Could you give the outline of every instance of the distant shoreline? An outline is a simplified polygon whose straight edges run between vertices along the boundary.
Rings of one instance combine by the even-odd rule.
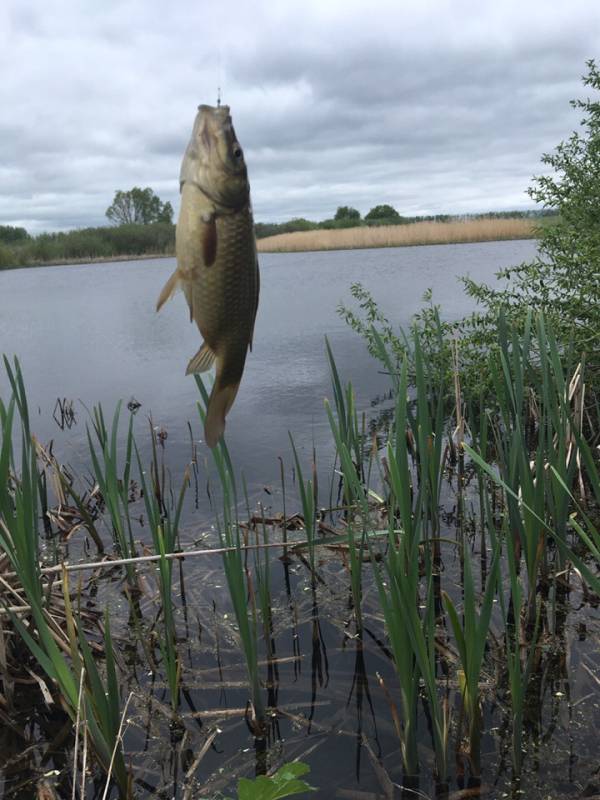
[[[259,253],[276,252],[307,252],[314,251],[360,249],[447,244],[455,244],[537,238],[540,222],[529,219],[508,218],[506,219],[483,219],[441,222],[422,222],[376,227],[360,227],[329,230],[325,229],[285,233],[259,239],[257,245]]]
[[[259,253],[315,252],[333,250],[369,249],[487,242],[537,238],[540,225],[549,224],[554,218],[549,218],[543,222],[519,218],[502,219],[484,219],[442,222],[422,222],[376,227],[361,227],[299,231],[257,239],[257,249]],[[42,261],[28,264],[2,267],[0,271],[41,267],[107,263],[174,258],[174,253],[126,254],[92,258],[88,257]]]
[[[27,264],[19,264],[11,266],[0,267],[0,272],[34,268],[61,266],[73,266],[91,264],[97,264],[146,260],[153,260],[171,258],[175,257],[174,253],[170,254],[127,254],[93,258],[87,257],[67,259],[60,259],[36,262]]]

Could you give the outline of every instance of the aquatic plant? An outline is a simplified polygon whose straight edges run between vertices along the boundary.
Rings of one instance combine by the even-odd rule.
[[[292,435],[289,434],[290,441],[293,452],[298,486],[300,495],[305,533],[308,544],[309,559],[311,571],[311,579],[314,585],[316,572],[315,551],[315,541],[317,533],[316,516],[316,486],[314,478],[305,480],[295,444]]]
[[[247,604],[248,588],[238,517],[238,499],[233,465],[223,436],[212,450],[213,461],[215,465],[222,495],[222,517],[217,516],[217,527],[222,547],[227,548],[222,555],[224,569],[235,616],[237,622],[249,680],[254,715],[255,731],[257,735],[262,735],[264,727],[265,713],[258,663],[258,643],[256,609],[255,604]],[[209,396],[200,376],[194,375],[202,400],[197,404],[201,420],[204,425]]]
[[[477,778],[481,773],[482,700],[479,686],[484,657],[489,638],[489,632],[494,599],[498,588],[501,542],[498,538],[493,554],[491,567],[484,587],[480,610],[472,571],[470,550],[464,547],[463,556],[463,589],[462,624],[457,607],[448,594],[443,592],[444,602],[457,646],[462,670],[459,680],[464,709],[468,722],[469,757],[473,774]]]
[[[92,427],[97,441],[96,445],[88,425],[86,428],[89,450],[95,477],[110,517],[114,539],[122,558],[133,558],[136,554],[129,513],[129,488],[134,441],[133,434],[133,415],[130,416],[125,443],[125,460],[121,471],[118,452],[120,444],[119,439],[119,427],[121,404],[120,400],[116,406],[111,425],[110,434],[107,428],[102,407],[98,405],[92,410]],[[130,583],[135,584],[133,568],[129,565],[126,570]]]
[[[316,791],[316,789],[299,778],[310,771],[309,765],[299,762],[293,762],[281,766],[272,776],[260,776],[253,780],[241,778],[238,783],[238,800],[276,800],[294,795]]]
[[[38,521],[39,517],[38,474],[35,445],[30,432],[27,399],[20,366],[16,358],[13,367],[5,357],[4,362],[13,394],[7,406],[0,402],[1,443],[0,450],[0,547],[7,556],[18,580],[19,592],[12,590],[21,603],[24,596],[27,605],[8,610],[10,621],[39,666],[57,688],[64,708],[74,721],[83,702],[85,724],[98,759],[106,771],[111,767],[124,797],[128,796],[129,782],[118,735],[120,724],[120,695],[116,678],[111,636],[107,618],[104,641],[107,673],[107,683],[103,682],[84,634],[81,617],[73,612],[67,572],[63,570],[61,581],[65,632],[49,606],[49,590],[41,575]],[[21,425],[21,450],[18,476],[12,446],[15,408]],[[32,623],[22,620],[19,613],[27,613]],[[70,653],[70,661],[66,659],[63,650]],[[8,606],[3,595],[1,604]]]
[[[150,422],[152,441],[151,485],[148,484],[138,449],[134,442],[141,486],[155,553],[160,554],[158,573],[158,583],[163,621],[163,635],[159,637],[159,645],[166,671],[173,711],[177,710],[179,699],[179,687],[181,667],[176,645],[177,638],[172,595],[172,576],[173,562],[165,557],[174,552],[177,544],[180,520],[186,489],[189,483],[187,470],[184,476],[177,503],[173,512],[164,501],[164,485],[161,484],[154,430]]]

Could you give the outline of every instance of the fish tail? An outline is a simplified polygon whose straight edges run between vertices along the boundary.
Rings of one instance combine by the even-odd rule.
[[[214,448],[224,433],[225,427],[225,418],[235,399],[240,383],[235,383],[222,386],[217,378],[209,399],[204,427],[205,439],[210,448]]]
[[[168,279],[160,294],[157,302],[156,311],[159,311],[166,301],[167,302],[177,289],[179,284],[179,275],[178,277],[177,269]]]

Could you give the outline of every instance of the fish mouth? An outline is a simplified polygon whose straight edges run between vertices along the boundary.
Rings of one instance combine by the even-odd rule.
[[[230,213],[243,208],[249,201],[249,188],[247,180],[247,169],[243,155],[243,150],[237,138],[232,122],[229,106],[213,106],[203,103],[198,108],[191,139],[185,154],[180,173],[180,188],[185,183],[195,184],[205,195],[217,205]]]
[[[212,106],[203,104],[198,107],[200,114],[200,137],[206,150],[216,156],[223,171],[232,176],[239,176],[246,174],[246,168],[243,157],[243,151],[233,127],[229,106]]]

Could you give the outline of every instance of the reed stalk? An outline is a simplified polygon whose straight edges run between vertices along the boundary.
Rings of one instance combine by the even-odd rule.
[[[181,671],[181,663],[176,646],[177,638],[172,591],[172,559],[166,557],[172,555],[178,542],[180,521],[186,489],[189,485],[189,471],[186,470],[175,509],[173,514],[164,500],[164,491],[159,482],[160,474],[153,430],[151,424],[151,432],[153,444],[153,458],[150,471],[152,486],[148,483],[137,446],[134,441],[140,484],[142,489],[148,522],[152,537],[155,552],[160,556],[158,563],[158,583],[163,619],[163,634],[159,636],[159,647],[165,668],[173,711],[178,709]]]
[[[263,736],[265,728],[265,708],[263,700],[258,661],[258,640],[256,610],[253,603],[248,604],[247,599],[250,594],[244,563],[243,551],[237,512],[237,493],[233,465],[224,438],[211,450],[222,493],[222,519],[216,518],[221,546],[224,550],[222,554],[224,570],[235,615],[245,659],[256,723],[255,728],[256,735]],[[197,404],[201,420],[204,425],[208,400],[208,394],[200,376],[195,377],[202,401]]]
[[[121,469],[118,452],[119,446],[119,428],[121,405],[121,400],[116,406],[109,432],[106,424],[102,407],[98,405],[92,409],[92,426],[95,436],[95,442],[88,425],[86,429],[89,449],[94,475],[110,517],[115,544],[123,557],[130,558],[136,555],[129,512],[129,488],[134,441],[133,432],[133,415],[130,415],[125,444],[126,450],[124,463]],[[126,572],[131,585],[135,584],[135,576],[132,568],[128,566]]]
[[[309,479],[305,482],[303,473],[297,450],[291,433],[288,433],[290,441],[292,447],[301,502],[305,533],[308,543],[309,560],[311,571],[311,580],[314,586],[316,579],[315,542],[317,532],[316,515],[315,485],[313,480]]]

